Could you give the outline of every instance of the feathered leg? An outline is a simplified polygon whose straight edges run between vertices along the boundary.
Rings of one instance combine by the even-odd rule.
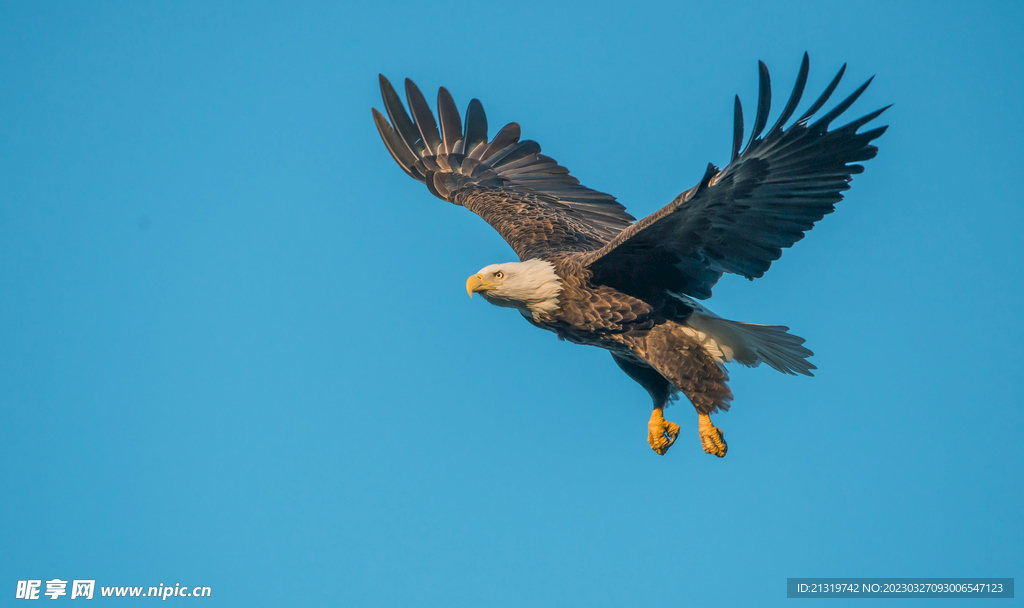
[[[664,455],[673,444],[678,436],[680,429],[679,425],[664,419],[663,409],[676,391],[672,384],[652,368],[613,354],[613,358],[622,370],[634,380],[646,389],[652,398],[654,407],[648,425],[648,441],[651,448],[660,455]]]
[[[686,395],[698,412],[698,431],[703,449],[707,453],[722,457],[726,455],[728,447],[724,440],[724,433],[710,422],[710,414],[720,410],[728,410],[733,396],[727,385],[728,376],[724,369],[692,335],[692,330],[671,322],[659,326],[647,334],[644,344],[643,358],[659,376]]]

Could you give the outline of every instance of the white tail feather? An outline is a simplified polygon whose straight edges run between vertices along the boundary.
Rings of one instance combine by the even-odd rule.
[[[750,367],[757,367],[762,361],[774,369],[783,373],[813,376],[810,370],[817,368],[806,359],[814,353],[802,345],[806,340],[788,332],[788,327],[737,322],[721,318],[692,299],[682,295],[672,294],[694,308],[694,312],[685,322],[695,337],[720,363],[737,362]]]
[[[705,347],[724,362],[736,361],[750,367],[755,367],[762,361],[777,371],[789,374],[801,374],[813,376],[810,370],[817,368],[806,359],[814,353],[802,345],[805,340],[788,332],[788,326],[763,325],[731,321],[717,317],[694,313],[687,321],[688,325],[705,336],[704,341]]]

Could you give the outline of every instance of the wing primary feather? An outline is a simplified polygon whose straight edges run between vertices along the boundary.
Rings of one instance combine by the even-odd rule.
[[[512,122],[501,128],[494,138],[480,156],[481,160],[486,160],[497,152],[519,141],[521,133],[520,127],[518,123]],[[488,164],[494,164],[489,162]]]
[[[742,107],[739,96],[736,94],[734,106],[734,131],[732,151],[730,162],[735,161],[739,154],[742,143],[744,130]]]
[[[888,125],[882,126],[863,133],[858,134],[859,137],[863,138],[867,141],[871,141],[879,137],[885,133],[888,128]],[[876,150],[877,153],[877,147]]]
[[[819,110],[827,101],[838,85],[845,72],[847,66],[845,63],[826,89],[814,104],[799,118],[797,122],[801,122],[806,120]]]
[[[413,119],[430,154],[437,154],[441,143],[437,125],[430,109],[424,97],[418,88],[409,78],[405,80],[407,100]]]
[[[754,126],[746,147],[747,150],[753,142],[762,132],[767,122],[770,111],[771,99],[770,75],[767,67],[763,62],[759,61],[759,89],[758,106]]]
[[[372,110],[375,123],[384,143],[395,160],[408,175],[415,177],[410,169],[417,159],[405,146],[405,144],[401,137],[393,130],[384,117],[379,111],[374,108]]]
[[[385,109],[392,124],[405,145],[414,156],[419,157],[424,148],[421,137],[416,127],[406,111],[400,99],[391,84],[383,75],[379,75],[380,86]]]
[[[891,104],[851,122],[836,130],[849,130],[854,132],[865,124],[876,118],[892,106]]]
[[[443,149],[448,153],[454,152],[456,143],[462,138],[462,125],[460,116],[456,105],[449,91],[445,87],[440,87],[438,93],[438,111],[442,136],[442,141]]]
[[[793,114],[801,99],[805,87],[809,72],[809,56],[805,51],[802,61],[799,73],[791,95],[782,113],[777,121],[765,137],[767,138],[783,128],[786,122]]]
[[[476,145],[487,141],[487,122],[485,113],[482,105],[480,101],[474,98],[470,102],[466,113],[465,130],[465,142],[464,146],[467,153],[472,151]]]
[[[539,154],[541,148],[539,144],[532,140],[526,140],[508,147],[492,156],[488,157],[487,162],[496,167],[500,165],[503,169],[506,164],[510,164],[516,161],[524,158],[532,154]]]
[[[837,117],[848,109],[863,93],[867,89],[875,76],[872,76],[854,92],[829,112],[823,116],[812,125],[812,128],[822,126],[827,127]]]

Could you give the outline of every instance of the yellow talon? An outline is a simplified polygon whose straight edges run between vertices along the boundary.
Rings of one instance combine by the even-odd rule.
[[[648,426],[648,440],[649,444],[654,451],[660,455],[664,455],[673,444],[677,437],[680,431],[679,425],[665,420],[663,416],[663,410],[660,408],[655,408],[652,413]]]
[[[705,414],[699,414],[699,434],[702,446],[706,453],[715,455],[721,458],[726,455],[728,447],[724,439],[724,433],[711,423],[709,415]]]

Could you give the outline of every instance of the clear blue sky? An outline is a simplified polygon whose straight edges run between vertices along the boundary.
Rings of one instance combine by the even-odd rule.
[[[2,3],[0,11],[0,603],[7,605],[18,579],[97,579],[99,585],[210,585],[206,606],[467,606],[786,605],[785,579],[799,576],[1024,577],[1021,264],[1024,65],[1021,3],[722,3],[379,3]],[[767,368],[733,370],[734,408],[715,418],[731,445],[722,461],[700,451],[693,408],[680,402],[667,416],[683,424],[683,437],[664,458],[646,446],[650,400],[602,351],[573,346],[465,293],[464,278],[486,264],[514,259],[509,247],[476,216],[436,199],[393,164],[372,124],[370,106],[381,107],[376,74],[415,79],[431,99],[438,85],[449,87],[461,109],[478,96],[494,128],[513,120],[588,186],[615,194],[637,217],[649,214],[698,181],[707,163],[728,161],[734,93],[754,109],[759,58],[772,69],[777,96],[787,96],[805,49],[812,59],[808,96],[816,96],[844,61],[850,64],[840,95],[878,74],[850,117],[893,102],[880,152],[837,209],[757,282],[725,278],[708,304],[723,317],[791,326],[815,352],[816,378],[786,377]]]

